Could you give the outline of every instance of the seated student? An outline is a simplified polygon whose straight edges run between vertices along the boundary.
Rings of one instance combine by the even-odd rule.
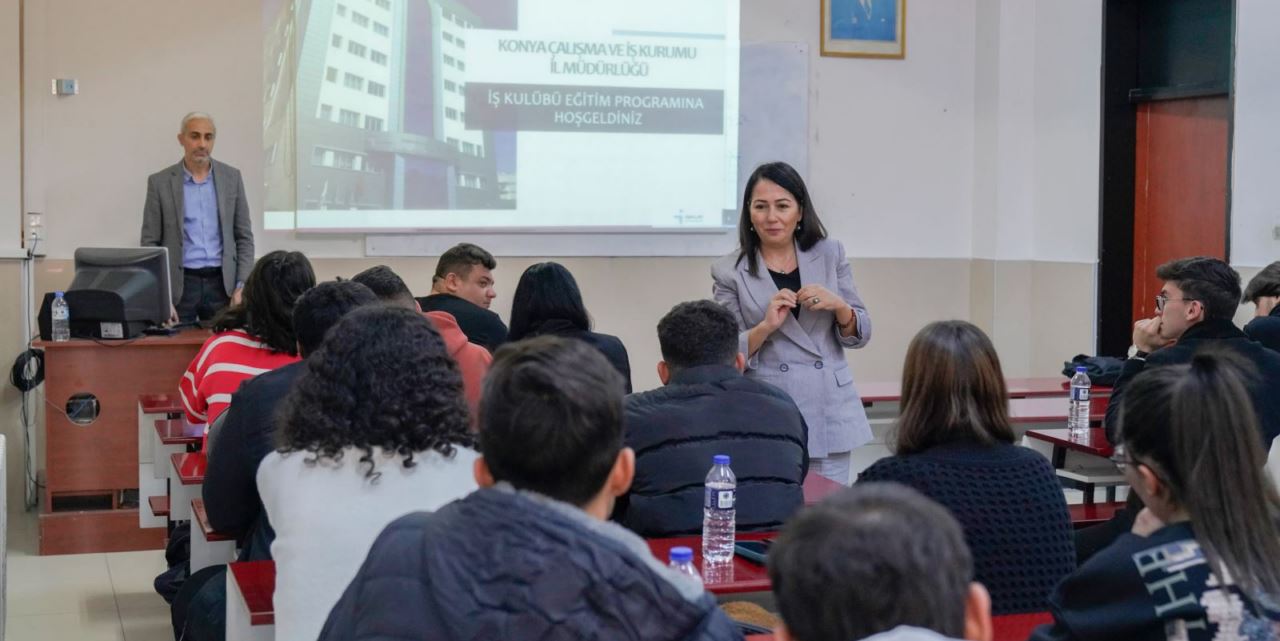
[[[859,476],[859,481],[896,481],[910,486],[949,509],[962,526],[974,559],[975,578],[989,589],[995,614],[1044,611],[1052,587],[1076,567],[1070,515],[1053,466],[1039,452],[1018,446],[1008,418],[1008,394],[999,359],[989,338],[977,327],[964,321],[934,322],[922,329],[909,344],[904,366],[900,415],[892,438],[895,455],[876,462]]]
[[[300,360],[244,382],[233,396],[214,446],[208,451],[208,464],[202,491],[208,518],[214,529],[221,533],[235,536],[239,542],[240,560],[270,559],[269,547],[274,535],[269,524],[260,518],[263,509],[256,482],[258,465],[275,447],[277,408],[305,370],[305,362]],[[364,285],[348,281],[321,283],[298,298],[294,308],[293,321],[299,355],[304,359],[319,348],[327,332],[347,313],[359,307],[378,302],[377,296]]]
[[[392,270],[383,264],[365,270],[354,276],[352,280],[367,285],[382,301],[423,313],[430,320],[445,342],[448,353],[457,362],[462,376],[464,392],[473,420],[477,409],[484,375],[492,361],[492,357],[488,350],[469,341],[451,314],[439,311],[423,312],[404,281]]]
[[[276,562],[275,631],[277,640],[315,640],[329,611],[359,567],[374,538],[390,521],[416,510],[433,510],[476,489],[471,467],[477,458],[456,363],[448,357],[443,341],[422,315],[399,307],[371,306],[348,313],[329,333],[322,347],[307,359],[306,369],[285,401],[279,424],[279,450],[268,455],[258,468],[257,481],[269,521],[277,534],[270,551]]]
[[[632,391],[628,354],[621,340],[614,336],[591,331],[591,322],[575,279],[565,267],[555,262],[545,262],[532,265],[522,274],[513,296],[509,340],[514,341],[541,335],[554,335],[573,338],[588,343],[602,353],[622,376],[627,394]]]
[[[1241,302],[1255,304],[1255,318],[1245,325],[1244,332],[1250,338],[1273,350],[1280,351],[1280,287],[1280,261],[1270,264],[1261,270],[1246,286]]]
[[[862,639],[963,638],[972,641],[990,641],[992,634],[990,599],[982,583],[974,582],[972,558],[958,523],[946,509],[907,487],[894,483],[859,483],[805,509],[786,525],[768,552],[768,570],[772,588],[783,623],[773,634],[778,641],[854,641]]]
[[[1108,438],[1116,443],[1115,423],[1129,381],[1146,368],[1191,362],[1194,353],[1202,346],[1214,345],[1229,349],[1250,361],[1259,375],[1249,387],[1254,409],[1257,413],[1264,450],[1269,450],[1273,439],[1280,433],[1280,354],[1253,341],[1232,322],[1241,296],[1239,274],[1223,261],[1213,257],[1193,257],[1171,261],[1158,267],[1156,273],[1164,282],[1156,301],[1157,316],[1135,322],[1133,339],[1136,350],[1126,363],[1113,389],[1105,422]]]
[[[298,361],[245,381],[233,396],[230,405],[220,418],[222,424],[211,433],[207,449],[208,463],[202,493],[209,522],[216,531],[236,537],[241,561],[271,559],[270,546],[276,535],[266,518],[255,478],[259,464],[275,447],[276,410],[305,369],[305,361]],[[225,634],[225,564],[200,570],[183,581],[172,601],[171,616],[176,638],[192,641],[223,638]],[[376,303],[378,299],[367,287],[353,282],[325,282],[309,290],[297,299],[294,307],[293,320],[299,355],[304,358],[318,349],[326,333],[343,315],[359,306]]]
[[[737,630],[698,583],[667,568],[638,536],[607,520],[615,498],[627,490],[634,471],[634,453],[623,444],[622,381],[600,353],[579,341],[540,337],[500,348],[487,378],[481,406],[480,445],[483,456],[475,465],[475,478],[484,488],[433,513],[418,513],[396,520],[379,536],[359,572],[330,615],[320,639],[331,641],[364,638],[455,640],[487,639],[700,641],[740,639]]]
[[[495,297],[493,271],[496,267],[496,261],[490,253],[472,243],[461,243],[446,251],[439,259],[432,280],[431,295],[417,299],[424,312],[442,311],[452,315],[471,342],[481,345],[491,352],[507,340],[507,328],[495,312],[490,311],[491,300]]]
[[[1132,379],[1119,412],[1119,445],[1113,458],[1145,505],[1131,531],[1097,554],[1058,586],[1051,599],[1055,624],[1039,628],[1031,637],[1037,641],[1114,639],[1120,641],[1161,640],[1280,639],[1280,499],[1262,467],[1266,454],[1257,438],[1257,419],[1247,392],[1248,362],[1224,350],[1195,354],[1189,363],[1150,369]]]
[[[782,390],[742,375],[744,360],[738,349],[738,330],[735,317],[715,301],[703,300],[678,304],[657,324],[663,360],[657,364],[659,377],[666,387],[627,396],[625,404],[626,444],[637,452],[635,481],[614,512],[614,518],[645,538],[700,534],[702,524],[703,482],[716,454],[731,455],[731,467],[737,478],[737,527],[741,531],[778,529],[804,502],[802,484],[808,468],[806,424],[796,404]]]
[[[1146,369],[1190,362],[1197,350],[1211,346],[1229,350],[1249,361],[1257,373],[1248,384],[1252,405],[1258,417],[1259,435],[1265,451],[1269,451],[1273,440],[1280,432],[1280,354],[1251,339],[1233,323],[1233,318],[1242,297],[1239,274],[1223,261],[1213,257],[1193,257],[1171,261],[1158,267],[1155,274],[1165,282],[1156,300],[1156,317],[1137,321],[1134,326],[1132,355],[1126,360],[1111,395],[1104,424],[1109,442],[1118,443],[1117,426],[1119,413],[1129,382]],[[1076,532],[1077,560],[1082,563],[1129,530],[1141,506],[1138,495],[1130,493],[1128,506],[1108,522]]]
[[[247,379],[298,360],[296,339],[293,331],[292,312],[294,303],[300,295],[314,286],[316,281],[310,261],[300,252],[274,251],[257,260],[244,286],[240,303],[227,308],[214,319],[214,333],[203,345],[188,367],[179,384],[179,391],[189,422],[212,424],[227,406],[234,391]]]

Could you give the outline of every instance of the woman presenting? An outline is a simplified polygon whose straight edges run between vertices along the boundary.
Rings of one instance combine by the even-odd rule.
[[[737,316],[740,329],[740,349],[747,357],[746,376],[778,386],[794,399],[807,423],[810,471],[847,485],[850,480],[851,450],[871,440],[871,431],[843,350],[865,346],[871,335],[870,317],[855,288],[842,244],[828,238],[800,175],[789,165],[779,162],[759,166],[747,181],[739,227],[739,248],[712,265],[714,298]]]

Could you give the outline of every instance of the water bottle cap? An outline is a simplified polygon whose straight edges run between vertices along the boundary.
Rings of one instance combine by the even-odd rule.
[[[682,546],[678,546],[670,549],[670,562],[679,563],[687,563],[692,562],[693,556],[693,552],[691,548]]]
[[[727,455],[713,455],[713,463],[716,465],[730,465],[730,457]]]
[[[63,298],[64,296],[64,292],[62,291],[55,291],[54,293],[56,298]]]
[[[1074,368],[1077,373],[1083,373],[1087,372],[1087,367],[1083,366],[1078,366]]]

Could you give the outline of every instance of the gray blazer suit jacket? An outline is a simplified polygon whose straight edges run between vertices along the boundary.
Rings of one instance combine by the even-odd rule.
[[[162,246],[168,249],[172,301],[175,306],[181,299],[183,288],[182,268],[184,236],[184,211],[183,168],[180,162],[148,177],[140,244],[144,246]],[[236,283],[246,281],[254,263],[253,229],[242,176],[236,168],[212,159],[218,213],[222,239],[222,269],[224,285],[229,296],[233,293]]]
[[[832,312],[801,309],[798,320],[789,313],[784,322],[747,361],[746,376],[772,384],[787,392],[799,407],[809,428],[808,447],[810,457],[818,458],[849,451],[870,441],[872,434],[860,397],[853,384],[853,377],[843,350],[863,347],[871,337],[870,317],[853,284],[850,266],[840,242],[829,239],[820,241],[807,251],[796,250],[802,285],[820,284],[849,303],[858,319],[858,336],[841,337]],[[739,261],[735,251],[712,264],[713,297],[737,316],[740,330],[740,352],[747,354],[747,332],[763,319],[769,301],[778,291],[761,258],[757,276],[749,274],[746,260]]]

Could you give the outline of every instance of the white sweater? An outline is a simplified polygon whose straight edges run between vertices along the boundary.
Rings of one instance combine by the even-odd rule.
[[[277,641],[314,641],[318,637],[327,616],[361,566],[374,540],[390,522],[413,511],[432,511],[477,489],[472,466],[479,455],[473,449],[457,448],[453,458],[446,459],[434,451],[414,455],[415,467],[405,469],[402,456],[387,457],[375,448],[376,471],[382,473],[375,482],[365,477],[367,465],[359,463],[361,451],[348,447],[338,465],[326,460],[309,466],[304,462],[314,456],[306,451],[283,455],[274,451],[263,460],[257,472],[258,488],[276,537],[270,549],[276,564],[276,584],[274,596],[275,632]]]

